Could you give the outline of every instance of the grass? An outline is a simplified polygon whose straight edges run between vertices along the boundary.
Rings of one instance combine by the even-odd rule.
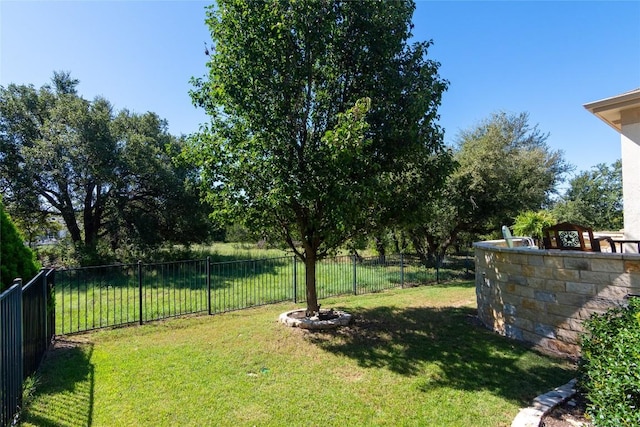
[[[140,320],[147,321],[193,313],[206,312],[210,307],[212,314],[290,300],[294,300],[294,281],[298,301],[304,300],[304,264],[289,257],[260,259],[258,253],[267,254],[268,250],[252,250],[243,255],[257,257],[252,260],[237,258],[243,254],[225,255],[228,261],[211,263],[211,300],[207,290],[206,263],[203,259],[159,264],[146,264],[142,266],[142,296],[138,289],[138,265],[116,265],[56,272],[56,330],[58,334],[72,333],[104,327],[136,322]],[[354,264],[353,259],[347,256],[317,263],[317,292],[320,299],[354,292],[354,271],[357,271],[355,287],[358,293],[366,293],[399,286],[412,286],[436,281],[436,270],[419,264],[407,257],[401,272],[398,259],[387,258],[388,263],[379,265],[377,258],[364,259]],[[463,276],[466,269],[459,263],[440,270],[441,277]],[[218,245],[231,254],[233,246]]]
[[[223,262],[241,260],[275,258],[291,256],[292,252],[282,249],[268,247],[266,248],[259,248],[256,244],[248,243],[230,243],[217,242],[206,245],[194,245],[190,246],[192,258],[202,258],[211,257],[211,262]]]
[[[295,306],[288,303],[212,316],[181,318],[134,327],[100,331],[71,337],[47,357],[40,370],[37,389],[24,415],[24,426],[170,426],[174,425],[261,426],[312,426],[335,425],[364,426],[509,426],[521,406],[526,406],[536,396],[573,378],[575,369],[569,363],[549,358],[476,325],[474,284],[462,283],[391,290],[369,295],[326,299],[323,306],[345,309],[356,316],[355,324],[333,332],[313,333],[287,328],[276,322],[278,314]]]

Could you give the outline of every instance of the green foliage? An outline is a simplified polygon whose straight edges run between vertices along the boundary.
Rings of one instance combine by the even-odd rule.
[[[561,221],[568,221],[599,230],[617,231],[623,227],[622,175],[620,159],[609,166],[605,164],[598,164],[588,171],[582,172],[569,181],[570,186],[562,200],[556,203],[553,208],[554,215]]]
[[[31,209],[28,204],[20,203],[11,207],[17,212],[11,216],[20,230],[22,230],[25,240],[30,248],[35,249],[38,241],[49,236],[58,236],[65,226],[55,219],[50,213],[42,211],[38,209]]]
[[[580,368],[582,386],[585,390],[589,403],[587,411],[596,427],[640,426],[640,298],[631,298],[628,307],[611,309],[602,315],[593,315],[585,324],[586,333],[583,338]]]
[[[25,246],[22,237],[9,216],[4,207],[1,199],[0,201],[0,290],[3,291],[11,286],[15,278],[21,278],[25,284],[29,280],[37,274],[39,267],[35,261],[35,257],[31,250]]]
[[[456,193],[459,212],[464,214],[461,220],[465,229],[476,229],[482,232],[500,228],[500,226],[526,209],[537,208],[548,202],[550,196],[561,177],[568,169],[561,153],[550,149],[546,143],[548,135],[541,132],[537,126],[530,127],[528,114],[508,115],[503,112],[493,115],[478,127],[462,133],[459,139],[459,149],[456,153],[456,159],[460,166],[452,178],[452,183]]]
[[[38,246],[35,250],[37,257],[42,265],[48,268],[72,268],[79,267],[80,263],[77,257],[78,253],[74,248],[69,239],[64,239],[54,244]]]
[[[52,84],[36,89],[32,86],[10,84],[7,88],[0,87],[0,185],[5,190],[8,209],[24,224],[34,224],[29,230],[30,236],[46,230],[53,215],[61,218],[83,264],[97,263],[131,246],[143,251],[165,242],[184,243],[206,241],[211,228],[204,205],[201,201],[194,166],[175,160],[186,142],[167,133],[167,123],[151,112],[140,115],[124,110],[117,113],[106,99],[99,97],[90,102],[76,93],[77,79],[72,79],[68,73],[54,73]]]
[[[244,243],[254,243],[260,239],[256,234],[251,232],[248,228],[240,224],[236,223],[228,226],[225,231],[225,242]]]
[[[513,225],[513,232],[519,236],[530,236],[539,242],[542,240],[543,234],[543,229],[552,226],[558,222],[549,211],[542,210],[538,211],[528,211],[518,214]]]
[[[416,249],[430,254],[443,253],[449,245],[453,244],[464,234],[469,239],[494,233],[523,211],[539,209],[546,204],[562,177],[569,169],[560,152],[551,150],[546,142],[548,135],[540,131],[537,126],[530,126],[528,113],[511,115],[501,112],[492,115],[477,126],[462,132],[459,136],[454,158],[458,167],[448,179],[441,196],[427,200],[415,216],[417,224],[409,228]]]
[[[224,0],[209,8],[207,20],[213,39],[208,79],[194,79],[193,101],[211,115],[211,124],[192,139],[193,147],[187,156],[202,168],[202,180],[218,221],[239,222],[275,242],[284,241],[307,265],[307,293],[310,310],[316,311],[315,280],[310,266],[350,239],[393,222],[437,189],[449,169],[450,159],[442,144],[442,131],[435,123],[441,96],[447,85],[437,74],[439,64],[426,59],[429,41],[409,45],[413,1],[388,2],[324,0],[249,2],[238,0]]]

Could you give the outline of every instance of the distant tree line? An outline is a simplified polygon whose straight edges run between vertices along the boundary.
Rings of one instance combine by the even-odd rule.
[[[83,265],[141,255],[146,250],[169,244],[188,244],[224,238],[224,227],[230,227],[230,238],[257,241],[267,235],[260,226],[248,227],[239,216],[236,221],[212,221],[208,216],[213,209],[202,201],[200,168],[193,160],[184,137],[177,138],[167,133],[165,122],[152,113],[138,115],[125,110],[115,114],[106,99],[85,100],[76,93],[77,82],[67,73],[54,73],[53,84],[37,90],[30,86],[11,85],[0,89],[0,160],[2,193],[16,223],[29,242],[60,226],[51,221],[53,215],[62,218],[72,243]],[[558,194],[558,186],[571,168],[559,152],[551,150],[546,144],[547,134],[530,125],[527,113],[511,114],[495,113],[473,128],[462,131],[451,150],[450,169],[441,185],[436,186],[423,175],[412,174],[412,193],[388,195],[401,213],[383,227],[373,227],[359,236],[343,239],[343,246],[355,249],[370,245],[383,255],[386,250],[413,250],[426,260],[482,238],[495,237],[502,224],[516,225],[518,232],[537,235],[542,226],[561,221],[574,222],[600,230],[619,230],[622,226],[621,161],[609,165],[600,164],[571,178],[563,194]]]

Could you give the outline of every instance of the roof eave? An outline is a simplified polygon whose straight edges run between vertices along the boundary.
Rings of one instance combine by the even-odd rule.
[[[585,104],[584,107],[617,131],[621,133],[622,127],[622,119],[621,121],[622,112],[631,109],[640,108],[640,88],[619,95]]]

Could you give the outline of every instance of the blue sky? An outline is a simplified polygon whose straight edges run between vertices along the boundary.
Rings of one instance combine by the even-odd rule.
[[[534,1],[418,1],[414,21],[414,37],[418,40],[434,39],[429,57],[441,63],[440,75],[451,82],[440,109],[441,124],[446,130],[445,142],[452,144],[460,131],[474,126],[494,112],[529,113],[531,122],[550,135],[548,142],[553,149],[564,151],[566,159],[580,171],[602,162],[611,163],[620,157],[620,139],[617,133],[583,108],[583,104],[615,95],[640,87],[640,1]],[[204,21],[206,1],[59,1],[1,0],[0,5],[0,86],[11,83],[41,85],[49,82],[54,70],[67,70],[80,81],[79,93],[89,100],[100,94],[110,100],[117,110],[125,108],[140,113],[152,110],[169,121],[169,131],[176,135],[193,133],[206,118],[203,112],[193,107],[188,93],[190,76],[202,76],[206,73],[204,45],[211,40]]]

